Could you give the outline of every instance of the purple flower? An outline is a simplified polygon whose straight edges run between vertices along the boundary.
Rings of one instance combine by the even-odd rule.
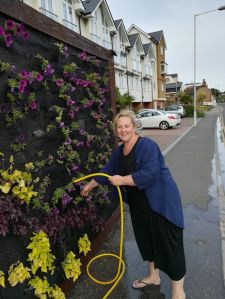
[[[36,77],[36,80],[40,82],[44,79],[43,78],[42,74],[38,73]]]
[[[24,32],[22,33],[23,37],[24,40],[28,40],[29,36],[29,33],[28,32]]]
[[[0,36],[4,36],[5,35],[5,31],[4,31],[3,27],[0,26]]]
[[[75,102],[75,101],[70,98],[67,100],[67,105],[68,107],[73,105]]]
[[[47,77],[48,76],[54,73],[54,70],[52,66],[51,65],[47,65],[46,70],[45,68],[44,73]]]
[[[83,50],[83,52],[79,54],[79,58],[83,61],[87,61],[87,55]]]
[[[70,165],[72,166],[72,171],[74,171],[74,172],[78,170],[79,168],[80,167],[74,164]]]
[[[74,110],[70,110],[68,114],[73,120],[75,116],[75,111]]]
[[[32,100],[30,104],[30,109],[32,110],[36,110],[37,108],[37,102],[34,100]]]
[[[64,126],[64,122],[60,122],[59,125],[60,128],[63,128]]]
[[[15,22],[12,20],[9,20],[5,21],[5,28],[11,31],[13,30],[15,26]]]
[[[22,24],[17,24],[16,29],[16,34],[19,35],[23,35],[24,33],[24,25]]]
[[[5,39],[7,48],[8,47],[10,47],[13,42],[12,35],[10,34],[5,34]]]
[[[64,145],[70,145],[72,141],[72,139],[68,137],[67,137],[64,143]]]
[[[68,204],[73,198],[74,197],[69,196],[69,194],[65,192],[64,194],[63,192],[62,199],[62,205],[64,206]]]

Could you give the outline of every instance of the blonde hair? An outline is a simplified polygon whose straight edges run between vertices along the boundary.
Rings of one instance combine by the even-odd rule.
[[[127,117],[130,118],[131,122],[135,129],[137,127],[136,125],[135,116],[134,112],[132,110],[126,109],[124,109],[122,110],[114,117],[113,122],[113,129],[115,134],[117,135],[116,132],[117,123],[119,119],[119,118],[123,117]]]

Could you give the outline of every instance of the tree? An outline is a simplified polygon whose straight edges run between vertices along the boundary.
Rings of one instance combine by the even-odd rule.
[[[218,97],[222,94],[221,93],[220,90],[213,88],[211,90],[213,96]]]
[[[180,91],[178,94],[179,102],[186,105],[191,104],[193,104],[193,98],[191,94],[189,94],[185,91]]]
[[[116,87],[115,94],[117,107],[120,109],[123,109],[130,106],[134,99],[133,96],[129,95],[129,93],[126,93],[123,95],[122,96],[118,87]]]

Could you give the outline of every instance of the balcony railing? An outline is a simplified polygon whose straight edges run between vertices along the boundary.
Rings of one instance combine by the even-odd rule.
[[[62,20],[64,25],[65,26],[70,29],[76,32],[78,32],[78,26],[75,24],[65,19]]]
[[[167,63],[163,62],[165,63],[161,63],[160,67],[161,69],[161,74],[166,74],[167,72],[167,65],[168,67]]]
[[[39,6],[39,11],[43,14],[56,21],[58,20],[58,16],[52,12],[45,9],[46,8],[40,7]]]
[[[100,45],[101,43],[101,38],[98,36],[92,33],[90,35],[92,41]]]
[[[108,49],[112,49],[112,43],[107,41],[108,40],[102,40],[102,43],[103,47],[107,48]]]

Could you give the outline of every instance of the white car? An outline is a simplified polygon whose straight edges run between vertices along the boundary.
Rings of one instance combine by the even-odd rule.
[[[141,120],[142,128],[159,128],[163,130],[165,130],[171,127],[173,127],[179,125],[181,122],[181,120],[179,116],[174,114],[166,113],[162,111],[151,109],[145,109],[147,110],[141,112],[136,115],[136,119],[139,120]]]

